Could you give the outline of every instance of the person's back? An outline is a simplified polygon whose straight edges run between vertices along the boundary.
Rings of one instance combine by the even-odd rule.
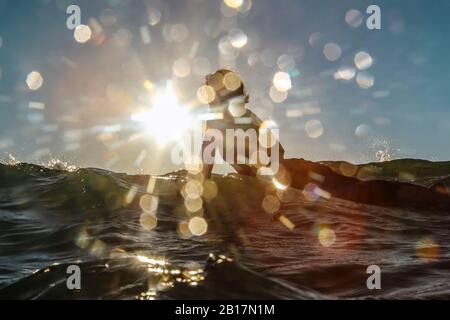
[[[239,76],[235,72],[228,70],[222,69],[206,77],[206,85],[210,87],[214,90],[214,98],[210,105],[210,111],[211,119],[206,122],[206,128],[204,141],[202,151],[202,157],[205,158],[205,152],[213,158],[215,154],[216,145],[222,146],[219,151],[223,159],[233,166],[238,173],[248,175],[255,175],[258,169],[261,165],[259,161],[261,148],[261,129],[272,129],[263,127],[267,125],[257,116],[253,112],[246,108],[249,99],[244,90],[244,86]],[[205,172],[206,176],[210,176],[214,164],[204,160]],[[276,140],[279,159],[283,159],[284,151]],[[240,135],[245,139],[244,144],[244,150],[239,149],[239,145],[238,136]],[[273,144],[267,145],[267,156],[271,156],[272,148]],[[229,154],[230,148],[232,148],[232,158],[231,160]],[[222,141],[216,141],[219,135]]]

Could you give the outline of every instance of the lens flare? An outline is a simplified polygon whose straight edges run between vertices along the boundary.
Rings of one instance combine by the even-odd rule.
[[[273,178],[272,181],[275,187],[280,190],[285,190],[289,187],[288,186],[283,184],[280,182],[275,178]]]
[[[193,126],[194,120],[190,115],[186,107],[180,105],[177,100],[174,90],[170,81],[168,81],[166,88],[164,90],[157,92],[151,103],[151,108],[148,112],[133,114],[131,118],[134,121],[144,123],[146,126],[146,132],[156,139],[157,143],[161,146],[165,146],[168,142],[177,140]]]

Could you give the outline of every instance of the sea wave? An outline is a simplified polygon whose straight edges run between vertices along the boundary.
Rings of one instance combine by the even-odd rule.
[[[328,189],[329,197],[312,197],[305,190],[309,184],[296,176],[304,162],[286,164],[292,174],[291,187],[279,191],[268,182],[257,178],[234,175],[213,176],[214,194],[203,199],[202,209],[194,213],[187,212],[183,188],[187,182],[198,177],[182,171],[158,177],[115,173],[99,169],[68,168],[60,165],[49,168],[24,163],[0,164],[0,298],[17,299],[241,299],[406,298],[450,298],[449,269],[450,219],[445,208],[438,206],[419,206],[365,203],[335,196],[335,189]],[[197,236],[180,231],[180,225],[194,216],[201,217],[207,223],[208,233]],[[82,277],[82,290],[68,290],[66,284],[68,265],[80,266]],[[142,199],[151,196],[157,219],[151,229],[142,222],[143,207]],[[366,285],[367,269],[372,264],[381,268],[381,290],[369,290]],[[267,210],[267,195],[272,195],[279,201],[277,210]],[[328,174],[327,168],[317,174]]]

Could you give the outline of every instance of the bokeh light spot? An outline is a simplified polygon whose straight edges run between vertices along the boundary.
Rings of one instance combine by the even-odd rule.
[[[269,93],[269,95],[273,102],[277,103],[281,103],[285,101],[287,99],[288,95],[287,91],[279,91],[275,86],[271,86]]]
[[[346,66],[343,66],[339,68],[335,75],[335,79],[339,80],[344,80],[348,81],[353,79],[354,78],[356,74],[356,70],[354,68]]]
[[[154,214],[156,211],[158,207],[158,203],[159,203],[158,197],[152,195],[146,194],[140,198],[140,199],[139,203],[141,208],[145,213],[149,213]]]
[[[306,122],[305,126],[305,130],[308,136],[311,138],[315,139],[320,137],[323,133],[323,128],[322,123],[318,120],[314,119]]]
[[[238,48],[242,48],[247,45],[248,41],[248,36],[241,30],[237,29],[233,29],[229,31],[230,41],[233,47]]]
[[[369,89],[374,85],[375,81],[374,77],[370,74],[366,72],[359,72],[357,76],[356,81],[360,88],[365,89]]]
[[[151,26],[154,26],[158,24],[161,20],[161,12],[156,8],[148,8],[148,21]]]
[[[359,27],[362,23],[363,22],[363,18],[361,12],[357,10],[353,9],[352,9],[348,11],[345,16],[345,20],[348,25],[354,28],[355,28]]]
[[[223,81],[225,88],[230,91],[234,91],[238,89],[241,85],[242,83],[240,78],[238,74],[234,72],[229,72],[224,76]]]
[[[213,87],[206,85],[202,85],[197,91],[197,95],[196,95],[199,102],[203,104],[208,104],[214,101],[216,96],[215,91]]]
[[[274,76],[273,80],[273,84],[276,89],[281,92],[285,92],[291,89],[292,85],[291,78],[289,74],[285,72],[277,72]]]
[[[359,124],[355,130],[355,134],[358,138],[363,139],[367,138],[371,135],[372,131],[372,128],[369,126],[365,124]]]
[[[192,234],[189,228],[189,223],[184,221],[183,221],[178,224],[177,231],[178,234],[181,239],[188,239],[192,237]]]
[[[184,202],[186,208],[189,212],[194,213],[198,212],[198,211],[202,210],[203,205],[203,201],[202,198],[194,198],[186,197],[185,201]]]
[[[228,109],[230,113],[233,117],[238,118],[244,116],[247,110],[246,107],[243,97],[238,97],[230,100]]]
[[[149,231],[154,229],[157,225],[157,219],[155,215],[154,214],[144,213],[140,216],[140,224],[144,229],[149,230]]]
[[[323,53],[327,60],[331,61],[335,61],[339,59],[340,58],[342,53],[342,48],[341,50],[340,46],[335,43],[331,42],[332,43],[327,43],[324,47]]]
[[[277,212],[279,210],[280,206],[280,202],[278,198],[276,196],[272,195],[266,195],[262,203],[262,206],[266,213],[273,214]]]
[[[416,246],[416,253],[417,255],[422,261],[427,262],[432,262],[438,260],[440,255],[440,247],[433,239],[429,238],[424,238],[419,241]]]
[[[189,60],[182,58],[180,58],[175,61],[173,65],[173,72],[175,75],[176,76],[180,78],[184,78],[188,76],[191,72],[191,64]]]
[[[278,67],[283,71],[288,72],[294,69],[296,65],[295,60],[292,56],[287,54],[283,54],[278,58],[277,63]]]
[[[330,228],[326,227],[321,227],[319,233],[318,238],[321,245],[325,247],[330,247],[335,243],[336,239],[336,235],[334,231]]]
[[[205,219],[201,217],[194,217],[189,221],[188,228],[189,226],[189,231],[195,236],[200,236],[205,235],[208,229],[208,225]]]
[[[85,43],[90,40],[92,35],[92,31],[90,27],[86,25],[80,25],[76,27],[74,31],[74,37],[77,42],[81,43]]]
[[[203,183],[203,197],[208,200],[212,200],[213,199],[217,196],[218,192],[218,187],[216,183],[214,181],[210,180],[205,180]]]
[[[373,59],[369,53],[361,51],[356,54],[354,58],[354,62],[357,68],[361,70],[363,70],[367,69],[371,67],[373,63]]]
[[[185,198],[197,199],[201,197],[203,194],[203,187],[202,183],[196,180],[189,180],[184,187],[184,190]]]
[[[43,78],[41,74],[37,71],[31,71],[33,72],[29,73],[26,79],[27,87],[28,85],[29,89],[34,91],[38,90],[42,87],[43,83]]]
[[[238,9],[244,4],[244,0],[224,0],[224,3],[229,7],[233,9]]]

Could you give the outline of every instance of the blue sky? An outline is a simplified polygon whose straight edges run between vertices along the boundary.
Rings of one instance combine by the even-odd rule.
[[[231,66],[240,73],[251,98],[249,107],[263,118],[272,118],[279,124],[283,143],[288,156],[317,160],[346,160],[354,162],[377,161],[381,152],[393,158],[419,158],[433,160],[450,160],[450,93],[448,89],[450,64],[449,20],[450,2],[443,0],[338,1],[324,0],[256,0],[248,11],[235,12],[219,0],[166,1],[122,0],[106,1],[0,0],[0,152],[3,159],[9,153],[24,161],[41,163],[53,158],[59,158],[80,166],[102,167],[129,172],[150,171],[151,154],[159,154],[163,160],[163,171],[173,170],[168,157],[170,146],[163,150],[156,147],[151,137],[134,141],[129,139],[138,129],[129,120],[132,113],[146,103],[147,93],[142,83],[146,80],[158,86],[172,79],[180,94],[180,103],[193,105],[197,88],[202,84],[203,72],[215,70],[222,66]],[[76,43],[72,32],[66,28],[66,7],[73,2],[81,7],[82,23],[92,27],[93,20],[101,26],[102,34],[86,43]],[[356,28],[349,25],[344,18],[349,10],[359,10],[366,19],[365,9],[372,3],[381,7],[382,30],[367,30],[364,22]],[[277,104],[269,94],[274,74],[285,68],[292,78],[292,88],[283,102]],[[226,41],[237,30],[244,33],[248,40],[245,47],[228,49]],[[353,64],[357,52],[367,52],[374,61],[369,69],[361,71]],[[25,83],[28,73],[38,70],[44,78],[43,86],[34,92]],[[331,61],[324,56],[324,47],[332,42],[342,50],[339,59]],[[343,65],[355,71],[355,77],[348,81],[336,80],[334,76]],[[310,120],[319,120],[323,129],[319,137],[311,137],[305,127]],[[181,58],[189,63],[189,73],[180,78],[174,71],[174,62]],[[374,79],[373,87],[362,89],[355,80],[359,72]],[[141,32],[143,26],[151,36],[151,43],[144,43]],[[160,18],[149,24],[149,11]],[[174,41],[171,29],[181,38]],[[194,110],[204,108],[196,104]],[[141,156],[143,163],[135,162]]]

